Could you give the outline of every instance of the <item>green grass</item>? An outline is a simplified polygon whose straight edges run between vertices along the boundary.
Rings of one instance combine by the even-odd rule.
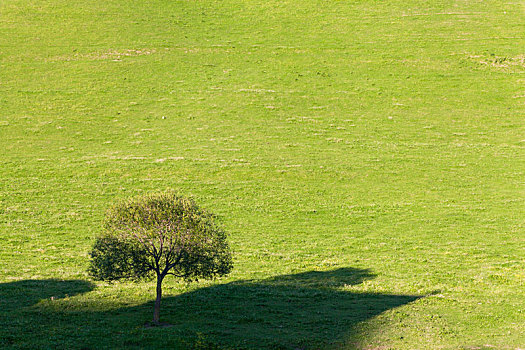
[[[525,34],[523,1],[369,1],[159,1],[3,0],[0,9],[0,347],[18,349],[188,348],[427,349],[525,348],[525,186]],[[90,283],[86,273],[88,253],[108,204],[119,198],[167,187],[194,196],[199,203],[219,215],[230,236],[235,255],[235,270],[227,279],[186,285],[168,278],[161,319],[174,327],[155,329],[141,327],[151,317],[154,283]]]

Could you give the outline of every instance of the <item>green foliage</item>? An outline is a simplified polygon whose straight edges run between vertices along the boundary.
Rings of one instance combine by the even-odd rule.
[[[232,267],[232,259],[225,233],[217,224],[214,215],[196,205],[192,199],[182,197],[170,191],[135,197],[118,203],[109,209],[106,215],[104,234],[97,238],[92,250],[89,272],[94,278],[103,280],[138,279],[150,276],[154,273],[163,278],[167,273],[188,280],[200,278],[211,278],[229,273]]]
[[[148,271],[147,266],[147,252],[138,244],[133,244],[132,240],[127,240],[111,235],[103,235],[96,240],[90,255],[92,260],[88,271],[95,279],[102,280],[135,279],[139,279],[147,276]]]

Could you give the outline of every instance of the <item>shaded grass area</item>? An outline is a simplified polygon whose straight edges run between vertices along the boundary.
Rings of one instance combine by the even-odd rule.
[[[84,349],[107,348],[186,348],[190,347],[251,349],[264,348],[300,349],[304,348],[339,347],[345,344],[355,344],[351,330],[359,323],[388,310],[405,305],[418,299],[418,296],[371,293],[357,293],[345,291],[344,287],[359,284],[373,276],[367,270],[347,268],[326,271],[313,271],[290,275],[285,275],[257,281],[243,280],[213,286],[162,299],[162,318],[173,326],[168,328],[148,329],[139,326],[148,312],[154,308],[151,302],[139,306],[119,308],[106,311],[95,311],[84,305],[78,305],[75,296],[92,290],[95,286],[83,280],[25,280],[1,284],[0,343],[3,347],[20,348],[38,348],[61,347]],[[28,333],[32,335],[31,339],[26,338]]]

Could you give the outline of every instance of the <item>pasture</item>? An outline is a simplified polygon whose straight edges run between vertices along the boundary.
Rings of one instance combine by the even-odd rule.
[[[525,347],[525,122],[525,3],[521,1],[407,0],[171,1],[2,0],[0,12],[0,347],[8,349],[189,349],[516,349]],[[100,228],[106,208],[117,199],[168,188],[175,189],[218,215],[234,251],[234,270],[227,278],[188,284],[167,277],[160,319],[173,325],[166,328],[144,328],[150,319],[155,286],[152,282],[111,284],[88,280],[88,253]]]

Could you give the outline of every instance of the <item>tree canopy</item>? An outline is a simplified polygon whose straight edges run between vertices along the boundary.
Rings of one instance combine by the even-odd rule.
[[[161,285],[164,278],[169,274],[189,281],[201,278],[208,279],[228,274],[232,268],[232,257],[225,232],[220,228],[214,215],[198,206],[193,199],[180,196],[170,191],[139,196],[117,203],[108,210],[104,224],[104,231],[96,240],[90,254],[91,258],[89,270],[90,275],[99,280],[141,279],[156,276],[157,282],[157,295],[153,323],[159,323],[159,311],[162,292]]]

